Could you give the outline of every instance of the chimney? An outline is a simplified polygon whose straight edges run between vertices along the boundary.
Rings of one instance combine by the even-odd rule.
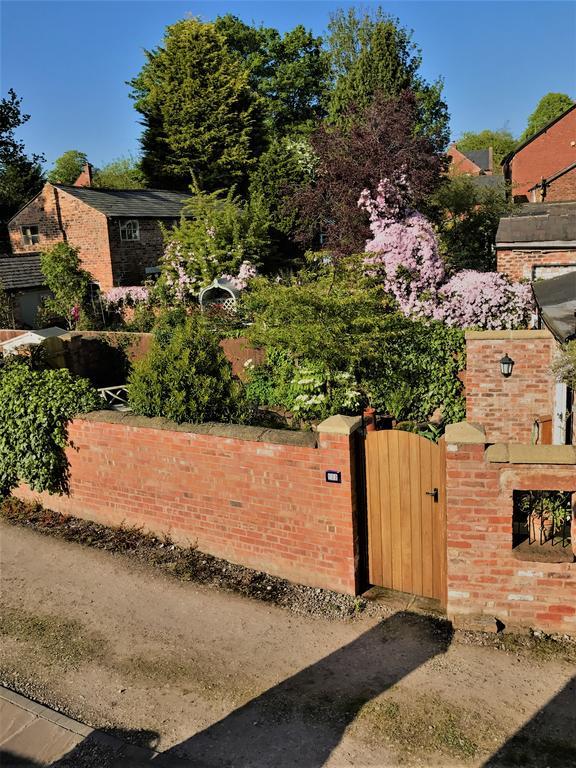
[[[488,149],[488,168],[486,171],[486,175],[492,175],[493,173],[493,148],[491,145]]]
[[[90,163],[86,163],[83,168],[81,173],[73,184],[73,186],[78,187],[91,187],[92,183],[92,167]]]

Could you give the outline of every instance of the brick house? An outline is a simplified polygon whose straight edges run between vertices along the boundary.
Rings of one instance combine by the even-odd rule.
[[[531,191],[544,180],[548,180],[563,169],[569,176],[570,182],[566,191],[562,190],[563,183],[556,186],[555,200],[575,200],[574,193],[573,165],[576,160],[576,103],[562,114],[550,122],[539,131],[521,144],[503,159],[502,164],[505,178],[511,184],[514,198],[521,202],[527,202],[531,197]]]
[[[452,144],[447,151],[447,155],[451,158],[450,168],[450,172],[456,175],[467,175],[471,176],[492,175],[493,171],[493,155],[492,146],[484,150],[480,150],[464,152],[458,149],[457,144]]]
[[[551,278],[563,273],[576,270],[576,201],[572,202],[530,203],[521,207],[510,216],[501,218],[497,232],[496,239],[497,269],[515,281],[525,279],[531,280]]]
[[[529,191],[531,202],[541,202],[576,201],[576,162],[574,162],[533,186]]]
[[[9,221],[9,234],[14,256],[35,253],[63,240],[79,248],[83,265],[92,275],[103,291],[115,286],[140,284],[149,272],[157,267],[163,248],[161,224],[170,227],[179,220],[182,207],[188,196],[177,192],[147,189],[118,190],[93,188],[86,185],[90,180],[81,176],[74,186],[46,183],[41,192],[35,197]]]

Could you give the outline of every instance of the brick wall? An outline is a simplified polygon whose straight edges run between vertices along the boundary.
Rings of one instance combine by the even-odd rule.
[[[565,562],[555,563],[520,560],[512,547],[512,494],[514,490],[553,490],[576,491],[576,452],[571,446],[531,446],[526,449],[533,452],[549,452],[546,461],[550,461],[550,452],[572,452],[573,464],[543,463],[510,463],[501,446],[494,446],[486,451],[483,435],[477,444],[457,443],[448,428],[447,435],[448,615],[456,625],[474,628],[495,628],[495,619],[499,619],[508,627],[536,627],[549,632],[559,632],[576,635],[576,563]],[[498,447],[500,461],[490,461],[490,451]]]
[[[534,268],[537,276],[543,276],[538,274],[538,267],[549,265],[576,265],[576,249],[565,249],[559,250],[519,249],[497,248],[497,271],[508,275],[511,280],[516,281],[525,279],[532,280]],[[555,276],[550,272],[549,277]]]
[[[139,225],[140,239],[136,241],[123,241],[120,237],[120,223],[128,219],[109,219],[108,224],[108,231],[112,264],[114,285],[137,285],[142,283],[146,278],[145,268],[158,266],[164,247],[163,235],[158,221],[153,219],[138,218]],[[168,227],[176,223],[171,220],[164,220],[164,225]]]
[[[104,291],[113,286],[113,279],[108,240],[107,221],[104,215],[72,196],[48,183],[37,197],[32,200],[9,224],[9,230],[12,249],[14,253],[37,252],[64,240],[63,229],[66,234],[66,239],[71,245],[80,249],[80,257],[84,268],[89,271]],[[39,225],[40,242],[36,244],[26,245],[23,241],[21,230],[22,225]]]
[[[464,154],[458,150],[455,145],[451,145],[447,150],[447,154],[451,160],[449,168],[449,173],[455,175],[466,175],[477,176],[481,174],[481,168],[477,165]]]
[[[557,345],[551,334],[547,330],[535,331],[485,331],[466,333],[467,364],[466,373],[466,417],[468,422],[480,424],[485,429],[488,442],[508,442],[531,443],[533,436],[534,421],[543,417],[551,417],[554,410],[555,382],[549,370]],[[515,361],[512,374],[508,379],[501,375],[499,361],[506,353]]]
[[[551,176],[558,171],[576,161],[576,145],[571,144],[576,141],[576,109],[572,109],[564,118],[555,123],[547,130],[515,154],[510,163],[510,170],[513,192],[514,196],[529,198],[529,190],[543,179]]]
[[[569,201],[576,201],[576,168],[572,169],[548,184],[546,192],[546,202]]]
[[[349,434],[329,433],[334,419],[350,423],[355,420],[337,416],[324,422],[326,431],[319,434],[319,448],[312,434],[223,425],[177,426],[162,419],[152,419],[105,411],[75,420],[70,426],[70,438],[74,447],[69,450],[71,493],[66,497],[44,495],[41,500],[49,508],[106,523],[141,525],[154,532],[169,532],[175,539],[196,544],[200,550],[297,582],[353,594],[356,590],[356,559],[352,445]],[[342,484],[325,483],[325,470],[341,470]],[[36,495],[22,488],[19,493],[26,498]]]

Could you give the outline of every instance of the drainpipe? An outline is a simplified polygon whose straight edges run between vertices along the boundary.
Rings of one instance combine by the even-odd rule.
[[[57,216],[58,226],[62,236],[64,242],[67,242],[67,237],[66,232],[64,228],[62,219],[60,203],[59,198],[58,191],[57,187],[53,187],[54,192],[54,196]]]

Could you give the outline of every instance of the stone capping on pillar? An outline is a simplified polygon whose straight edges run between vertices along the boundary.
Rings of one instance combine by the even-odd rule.
[[[501,443],[488,446],[485,455],[486,460],[491,463],[530,464],[544,464],[567,465],[576,464],[576,447],[568,445],[540,445],[506,444]]]
[[[465,332],[465,338],[473,340],[512,340],[545,339],[549,339],[553,336],[548,329],[528,329],[524,330],[502,330],[472,331],[470,330]]]
[[[466,444],[485,445],[487,441],[484,428],[478,424],[463,421],[454,424],[450,424],[446,426],[444,437],[446,444]]]
[[[329,417],[316,426],[316,432],[324,434],[349,435],[356,431],[362,425],[362,418],[352,416],[334,415]]]

